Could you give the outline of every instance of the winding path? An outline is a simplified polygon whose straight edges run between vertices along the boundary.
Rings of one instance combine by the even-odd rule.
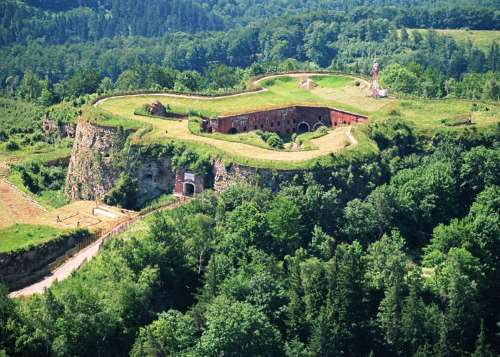
[[[69,277],[72,272],[76,270],[86,262],[96,256],[104,239],[103,236],[91,244],[78,252],[53,271],[47,276],[38,282],[16,291],[10,293],[9,297],[13,298],[22,297],[43,293],[45,289],[50,287],[54,282],[63,280]]]
[[[61,281],[66,279],[74,272],[97,255],[102,245],[109,239],[125,231],[133,224],[160,210],[171,209],[178,207],[182,202],[178,201],[174,203],[159,207],[143,215],[137,215],[125,221],[118,224],[92,243],[79,251],[69,258],[61,265],[55,269],[48,275],[44,277],[41,281],[34,283],[16,291],[11,292],[9,295],[10,298],[24,297],[42,293],[46,288],[50,288],[56,281]]]
[[[264,86],[255,90],[251,90],[244,92],[233,94],[223,94],[216,96],[212,96],[190,95],[174,93],[158,93],[138,94],[118,95],[104,98],[99,100],[94,103],[96,107],[107,101],[112,99],[132,97],[154,96],[165,97],[182,98],[187,99],[208,100],[212,101],[215,100],[256,94],[268,91]],[[251,86],[253,87],[262,82],[269,79],[287,76],[288,77],[298,77],[296,78],[315,76],[334,76],[340,74],[330,74],[322,72],[302,72],[300,73],[285,73],[266,76],[261,78],[255,79],[250,82]],[[345,74],[348,76],[366,82],[366,80]]]
[[[209,136],[194,135],[189,129],[187,121],[172,121],[155,118],[132,115],[135,108],[150,101],[152,96],[159,96],[207,101],[215,101],[237,96],[247,96],[268,90],[264,88],[259,91],[214,97],[198,96],[165,93],[147,94],[135,94],[105,98],[96,102],[95,106],[100,106],[104,110],[125,118],[129,117],[147,124],[153,125],[154,130],[146,135],[148,142],[156,141],[164,138],[177,139],[197,143],[207,144],[228,153],[243,164],[247,163],[255,166],[266,165],[266,162],[288,163],[292,166],[322,156],[337,152],[347,147],[351,148],[357,144],[353,134],[347,135],[351,130],[347,127],[337,127],[330,131],[327,135],[311,140],[316,149],[304,151],[280,151],[263,148],[242,142],[228,141]],[[329,74],[318,72],[313,73],[307,72],[285,74],[287,73],[266,76],[252,81],[250,86],[255,86],[266,80],[278,77],[290,77],[303,78],[316,75],[335,76],[339,74]]]

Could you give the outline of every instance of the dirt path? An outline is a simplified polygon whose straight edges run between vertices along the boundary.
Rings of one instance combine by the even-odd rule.
[[[64,280],[67,278],[76,270],[96,256],[99,252],[100,248],[105,241],[125,231],[133,224],[160,210],[171,209],[178,207],[184,202],[177,202],[159,208],[140,216],[138,215],[118,224],[113,228],[106,232],[101,237],[91,244],[76,253],[48,275],[40,281],[16,291],[10,293],[9,297],[13,298],[22,297],[43,293],[46,288],[50,288],[54,282]]]
[[[148,124],[152,124],[154,128],[153,132],[147,134],[147,142],[162,139],[166,137],[170,138],[190,141],[196,143],[201,143],[208,144],[238,157],[245,159],[253,159],[257,158],[263,161],[269,161],[298,163],[340,151],[348,146],[353,146],[358,143],[347,136],[348,128],[344,127],[335,128],[326,135],[322,137],[312,140],[312,144],[318,149],[306,151],[295,151],[291,152],[271,150],[243,143],[225,141],[205,136],[194,135],[189,131],[187,121],[170,121],[157,118],[145,117],[134,115],[133,119]],[[295,77],[304,78],[316,75],[330,75],[322,73],[301,72],[303,73],[281,74],[272,75],[258,79],[253,80],[252,85],[256,85],[261,82],[269,79],[288,76]],[[103,109],[124,117],[129,117],[131,112],[130,103],[127,105],[120,105],[109,109],[106,104]],[[227,98],[232,96],[208,97],[203,97],[187,96],[164,93],[159,93],[158,95],[169,97],[183,97],[191,99],[199,98],[207,101]],[[139,97],[145,95],[132,95],[128,96],[112,97],[97,102],[95,105],[97,106],[103,103],[108,99],[116,98]],[[238,94],[233,96],[249,95],[261,92],[251,92]],[[329,74],[334,76],[338,74]]]
[[[193,135],[189,130],[187,121],[169,121],[160,119],[135,116],[134,119],[147,123],[153,124],[156,130],[149,134],[148,140],[155,141],[166,137],[208,144],[232,154],[245,158],[256,158],[263,160],[285,162],[301,162],[332,153],[337,152],[347,146],[348,139],[346,134],[350,128],[346,126],[341,126],[331,130],[327,135],[311,140],[312,143],[317,149],[305,151],[280,151],[267,149],[243,143],[226,141],[204,136]]]
[[[18,189],[11,183],[7,179],[0,177],[0,229],[11,225],[15,223],[28,223],[33,220],[33,219],[42,215],[46,212],[46,209],[32,199],[27,195]]]
[[[158,93],[138,94],[120,95],[104,98],[96,102],[93,106],[98,106],[107,101],[111,99],[123,98],[132,97],[155,96],[164,97],[183,98],[188,99],[207,100],[209,101],[249,95],[260,93],[264,92],[268,90],[267,88],[260,88],[257,90],[251,91],[234,94],[211,96],[188,95],[171,93]],[[251,81],[251,86],[254,87],[261,82],[269,79],[287,76],[290,77],[302,77],[306,78],[312,76],[318,75],[325,76],[333,76],[339,74],[332,74],[317,72],[318,73],[310,72],[301,72],[303,73],[280,74],[272,75],[264,77]],[[352,77],[365,82],[368,83],[363,79],[352,76]]]

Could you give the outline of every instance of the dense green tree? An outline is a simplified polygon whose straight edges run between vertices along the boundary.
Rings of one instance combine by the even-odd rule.
[[[388,87],[393,90],[397,92],[408,94],[416,94],[418,87],[418,79],[416,75],[400,65],[396,64],[392,64],[384,69],[380,74],[380,81],[382,85]]]
[[[477,338],[475,350],[471,356],[474,357],[491,357],[494,355],[490,348],[485,339],[484,322],[485,321],[481,320],[480,331]]]
[[[266,214],[266,219],[272,239],[273,249],[278,255],[283,256],[292,252],[299,247],[300,243],[299,239],[302,231],[301,222],[301,215],[298,207],[292,202],[287,199],[286,196],[278,195],[271,203],[268,211]]]
[[[112,205],[117,205],[128,209],[132,209],[136,207],[137,203],[138,185],[138,180],[126,174],[122,174],[112,190],[108,192],[105,198],[105,203]]]
[[[334,257],[327,264],[327,270],[328,288],[326,305],[315,321],[311,339],[311,350],[317,355],[337,355],[342,353],[356,355],[364,352],[368,353],[365,347],[354,342],[360,340],[364,325],[366,321],[363,310],[356,310],[353,306],[361,306],[365,303],[364,270],[362,261],[363,253],[360,243],[355,242],[351,245],[341,244],[337,246]]]
[[[250,355],[259,356],[274,356],[279,353],[282,348],[282,343],[278,331],[270,324],[268,319],[263,313],[253,306],[247,303],[236,302],[223,298],[217,298],[209,307],[206,313],[206,328],[203,332],[198,344],[195,348],[194,354],[201,356],[220,356],[221,354],[233,356],[246,356]]]
[[[168,310],[170,311],[161,313],[153,323],[139,330],[139,334],[131,351],[130,356],[135,357],[164,355],[162,356],[179,355],[183,355],[187,350],[192,348],[196,340],[197,332],[195,329],[193,319],[188,315],[184,315],[177,311],[173,310]]]
[[[97,92],[98,87],[100,82],[100,78],[99,74],[96,70],[88,69],[78,69],[72,77],[68,79],[67,84],[67,91],[68,95],[72,96],[77,97],[84,94]]]
[[[393,231],[391,235],[385,235],[379,240],[371,244],[368,249],[368,253],[365,257],[366,263],[366,278],[370,285],[378,289],[384,289],[389,287],[396,283],[402,283],[406,268],[407,258],[405,252],[405,242],[402,236],[397,231]]]

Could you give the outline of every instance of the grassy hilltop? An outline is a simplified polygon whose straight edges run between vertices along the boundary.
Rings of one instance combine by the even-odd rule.
[[[147,144],[169,140],[178,140],[195,146],[197,149],[217,153],[237,162],[255,166],[288,169],[309,167],[314,160],[347,148],[361,150],[375,150],[366,135],[366,125],[353,126],[352,135],[347,127],[330,130],[327,135],[311,140],[313,150],[292,152],[271,150],[256,144],[250,137],[252,133],[231,136],[216,134],[200,136],[189,129],[187,120],[177,121],[134,115],[136,109],[155,100],[160,100],[164,105],[168,104],[173,111],[186,114],[195,113],[210,117],[255,111],[295,105],[324,105],[370,116],[370,121],[379,120],[390,117],[406,119],[412,121],[418,130],[429,133],[439,129],[456,130],[464,127],[464,122],[474,103],[470,101],[449,99],[445,100],[399,99],[394,98],[378,99],[366,97],[366,91],[369,85],[365,80],[347,76],[333,75],[312,75],[311,79],[318,85],[311,89],[300,88],[298,75],[288,75],[261,80],[264,91],[212,98],[178,96],[169,94],[136,95],[115,97],[98,103],[97,108],[105,112],[95,120],[100,124],[113,126],[118,125],[129,127],[152,126],[151,130],[140,138],[140,142]],[[474,128],[483,128],[498,122],[500,110],[498,103],[487,103],[479,107],[484,110],[473,112]]]

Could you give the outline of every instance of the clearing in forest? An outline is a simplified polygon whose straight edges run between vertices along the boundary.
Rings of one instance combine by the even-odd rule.
[[[439,35],[448,36],[453,38],[457,41],[461,43],[467,43],[469,40],[475,46],[480,49],[484,51],[489,51],[492,43],[496,41],[500,45],[500,31],[496,30],[477,30],[455,29],[437,29],[436,31]],[[420,32],[424,36],[428,30],[426,29],[408,29],[409,33],[416,31]]]

